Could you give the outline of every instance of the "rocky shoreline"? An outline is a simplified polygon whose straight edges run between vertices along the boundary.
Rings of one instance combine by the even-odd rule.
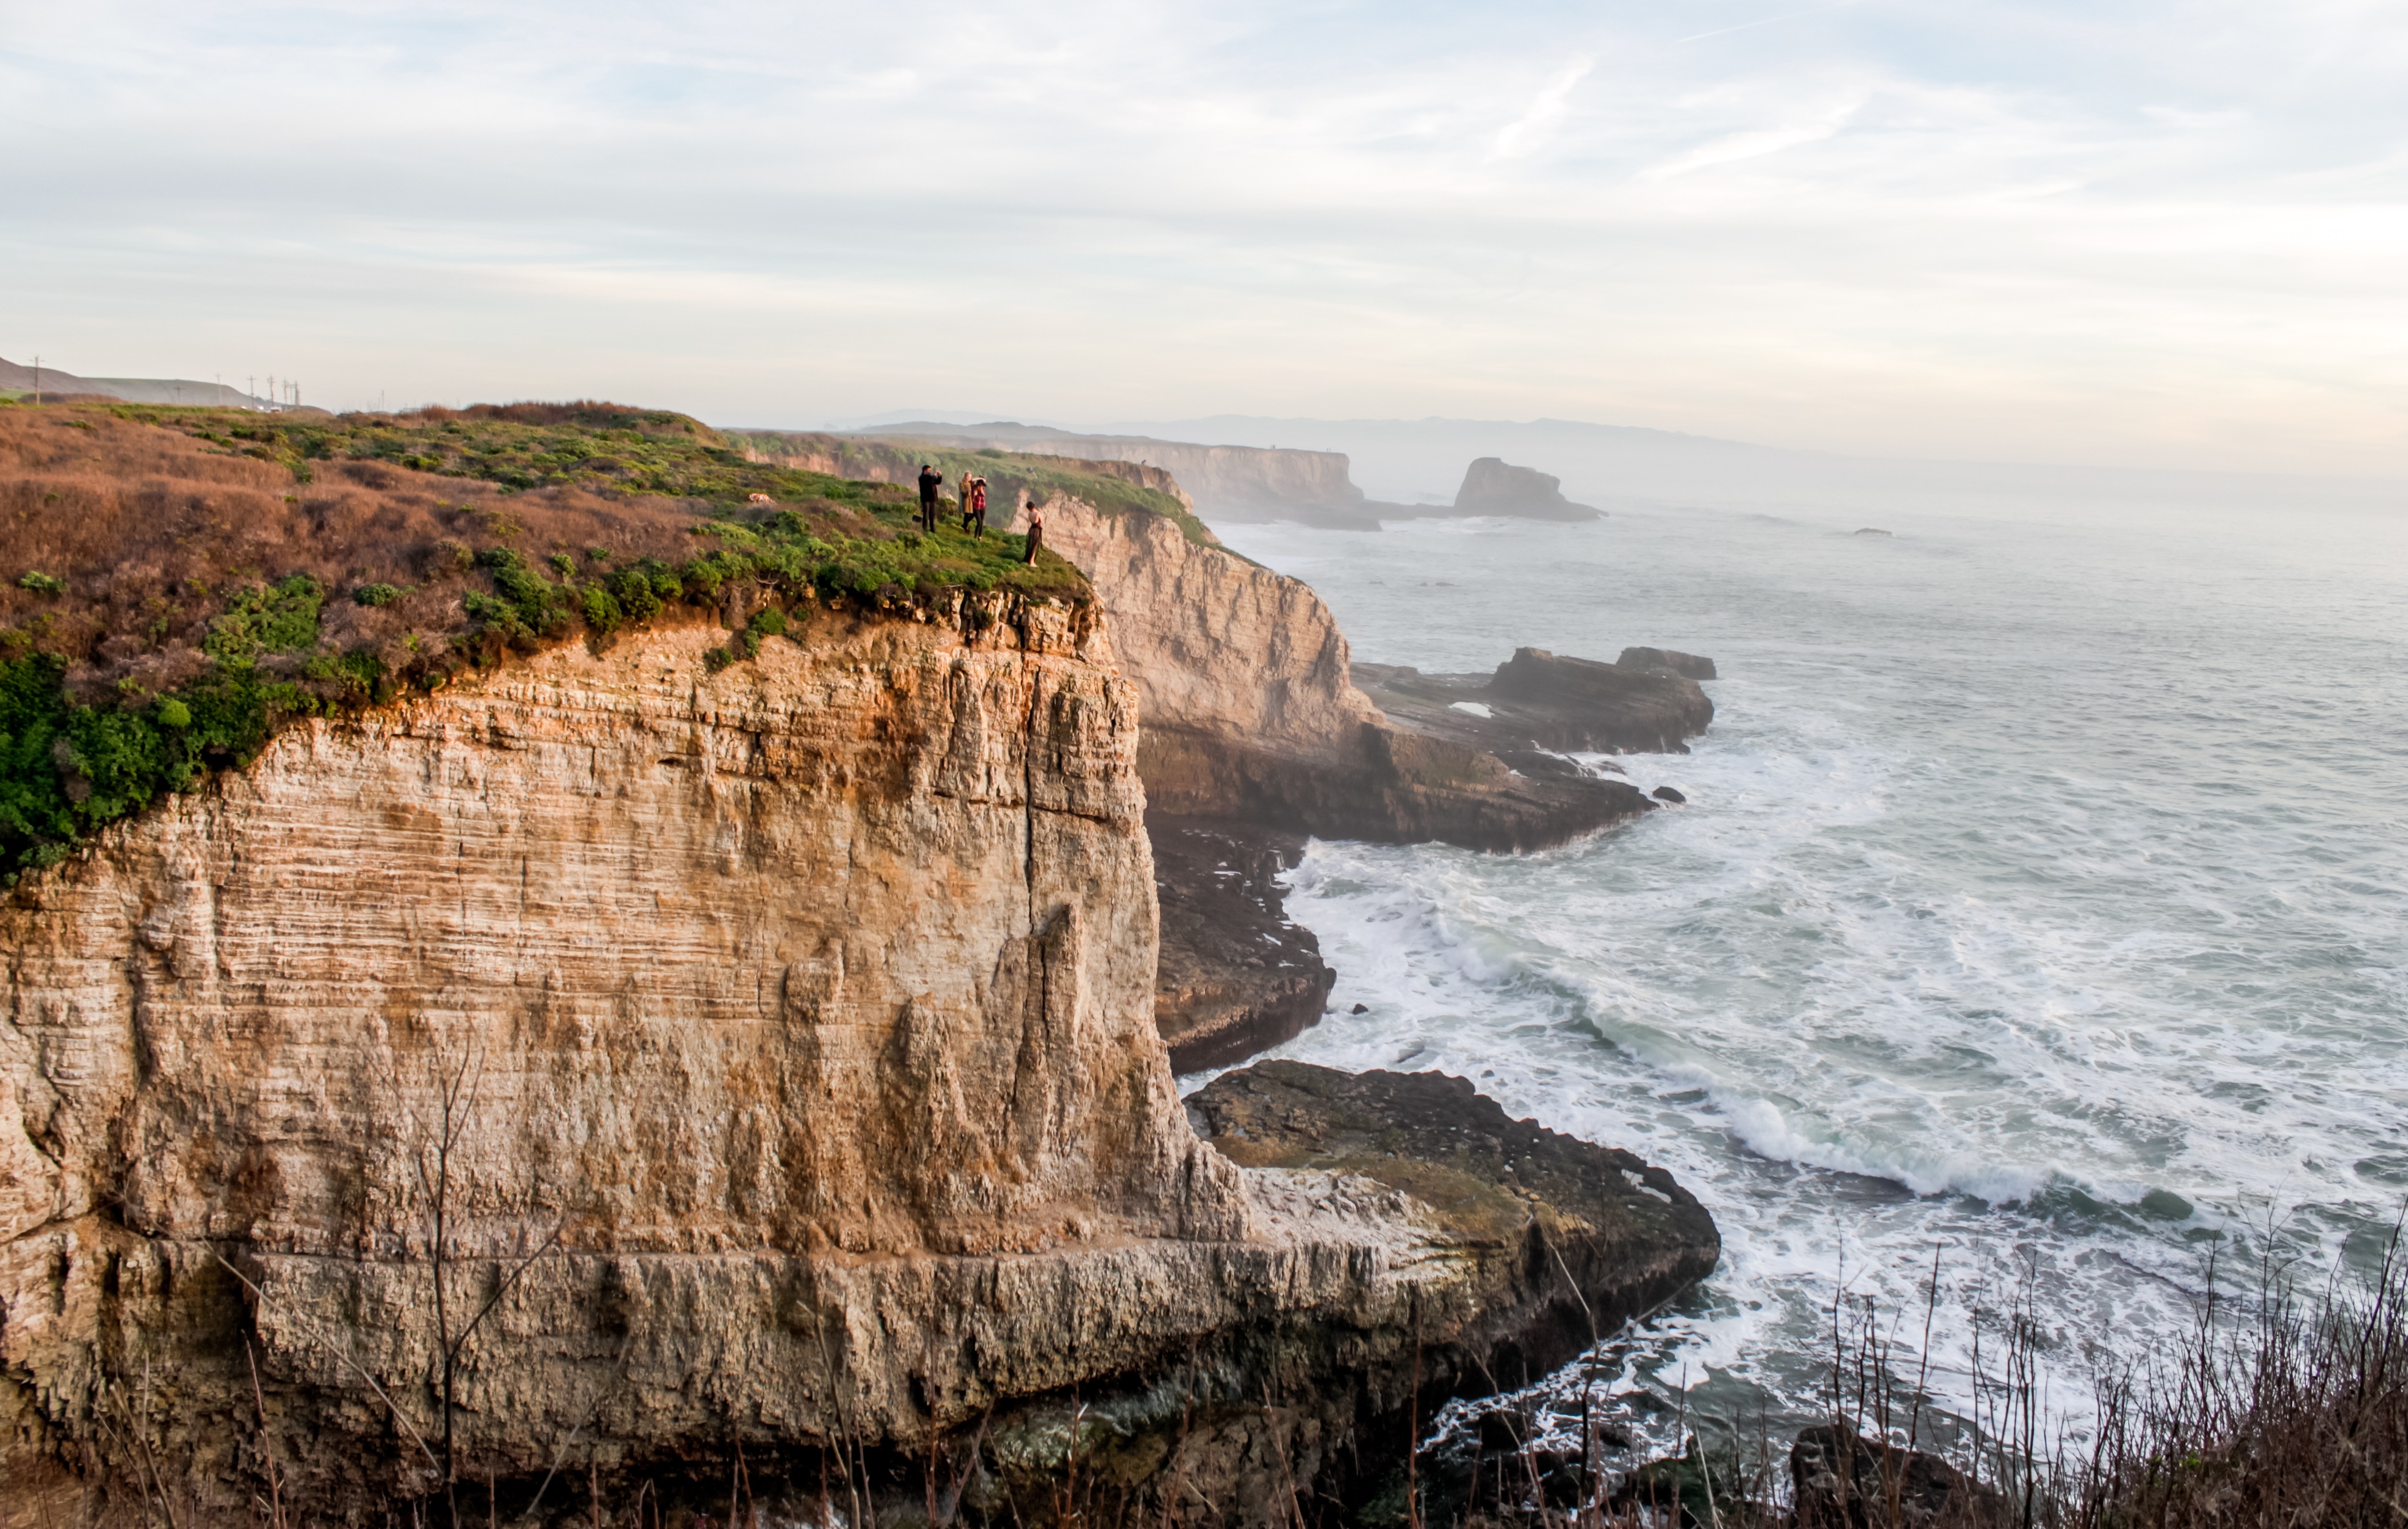
[[[426,692],[282,729],[249,762],[111,825],[0,896],[0,1495],[63,1524],[166,1511],[181,1522],[275,1512],[342,1524],[478,1508],[542,1523],[766,1510],[795,1519],[1294,1522],[1306,1508],[1357,1521],[1398,1484],[1430,1410],[1448,1397],[1535,1377],[1712,1270],[1720,1247],[1710,1216],[1659,1167],[1509,1118],[1464,1080],[1256,1063],[1181,1101],[1171,1069],[1240,1062],[1317,1019],[1333,979],[1310,933],[1284,918],[1278,885],[1308,833],[1526,850],[1653,809],[1611,775],[1523,771],[1513,732],[1465,730],[1452,702],[1385,711],[1354,681],[1344,638],[1312,593],[1151,514],[1100,515],[1058,502],[1048,531],[1094,580],[1092,603],[999,594],[795,604],[791,622],[728,659],[750,593],[591,642],[540,647]],[[1697,713],[1686,679],[1517,653],[1512,714],[1603,737],[1604,694],[1632,696],[1659,744]],[[515,507],[540,538],[544,502]]]

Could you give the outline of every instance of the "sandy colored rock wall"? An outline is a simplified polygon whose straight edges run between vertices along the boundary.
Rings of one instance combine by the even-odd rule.
[[[1197,546],[1168,520],[1146,514],[1102,515],[1072,501],[1047,511],[1047,543],[1090,576],[1112,622],[1115,642],[1137,690],[1146,733],[1190,732],[1243,740],[1258,750],[1324,758],[1358,749],[1363,725],[1383,721],[1377,707],[1351,683],[1349,644],[1327,607],[1308,585],[1217,548]],[[1190,811],[1155,793],[1151,803],[1159,809]]]
[[[828,612],[716,675],[704,657],[726,634],[695,626],[550,652],[383,711],[294,727],[250,765],[107,831],[84,855],[24,880],[0,911],[0,1499],[57,1522],[238,1521],[270,1486],[313,1521],[379,1523],[396,1501],[437,1491],[444,1457],[523,1504],[560,1468],[621,1494],[725,1476],[741,1448],[767,1491],[807,1500],[814,1464],[874,1450],[897,1473],[936,1454],[965,1463],[992,1516],[1041,1523],[1082,1408],[1117,1417],[1113,1491],[1140,1507],[1184,1493],[1230,1523],[1284,1522],[1275,1455],[1303,1482],[1357,1476],[1414,1430],[1397,1411],[1539,1349],[1568,1309],[1674,1264],[1533,1258],[1525,1230],[1468,1222],[1365,1176],[1311,1165],[1241,1169],[1194,1135],[1152,1022],[1157,915],[1137,767],[1138,695],[1088,612],[986,599],[870,622]]]
[[[1089,576],[1138,693],[1142,725],[1140,764],[1151,807],[1161,813],[1220,818],[1292,833],[1397,842],[1439,839],[1493,851],[1540,849],[1644,812],[1647,803],[1618,782],[1522,775],[1485,748],[1396,725],[1354,680],[1349,647],[1332,614],[1310,586],[1214,546],[1197,545],[1168,520],[1140,513],[1104,515],[1071,499],[1047,507],[1047,542]]]
[[[256,1322],[276,1372],[339,1386],[344,1368],[312,1326],[348,1311],[342,1342],[395,1385],[423,1353],[430,1192],[421,1170],[443,1135],[443,1079],[459,1082],[445,1235],[466,1280],[491,1279],[503,1251],[558,1227],[558,1249],[521,1286],[520,1322],[626,1306],[687,1266],[686,1313],[783,1303],[799,1259],[994,1255],[1244,1233],[1239,1174],[1190,1134],[1151,1022],[1155,922],[1131,691],[1084,612],[1025,608],[972,641],[952,622],[857,623],[832,614],[714,677],[702,658],[725,634],[699,627],[639,634],[598,656],[569,648],[382,712],[294,727],[251,766],[107,833],[88,853],[22,884],[0,907],[0,1358],[37,1410],[63,1421],[92,1409],[104,1331],[197,1332],[172,1303],[228,1280],[207,1248],[225,1249],[269,1293]],[[552,1353],[554,1403],[567,1406],[595,1353]],[[713,1321],[686,1321],[677,1342],[698,1352],[742,1338]],[[1076,1379],[1060,1349],[1013,1362]],[[221,1287],[216,1326],[244,1320]]]

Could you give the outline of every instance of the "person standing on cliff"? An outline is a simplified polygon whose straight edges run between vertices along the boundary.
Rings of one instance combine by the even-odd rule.
[[[1032,565],[1036,561],[1042,543],[1043,526],[1039,502],[1032,501],[1028,507],[1028,527],[1026,537],[1025,563]]]
[[[967,480],[964,490],[964,532],[982,540],[984,533],[987,500],[987,482],[981,474]]]
[[[936,528],[937,519],[938,490],[943,479],[943,475],[933,471],[929,464],[922,464],[917,480],[920,498],[920,526],[924,533],[933,534]]]

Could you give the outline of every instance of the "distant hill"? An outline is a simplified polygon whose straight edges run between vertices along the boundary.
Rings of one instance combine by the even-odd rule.
[[[45,393],[89,393],[119,398],[130,402],[203,407],[273,408],[279,407],[225,384],[179,379],[103,378],[82,377],[45,365],[38,370],[38,387]],[[31,392],[36,388],[37,373],[34,367],[0,359],[0,391]]]

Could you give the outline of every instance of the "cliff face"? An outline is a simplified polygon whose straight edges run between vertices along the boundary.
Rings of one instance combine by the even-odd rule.
[[[1069,501],[1048,509],[1048,542],[1090,577],[1138,691],[1143,724],[1139,763],[1151,807],[1167,813],[1230,819],[1279,831],[1402,842],[1437,838],[1483,850],[1541,848],[1648,810],[1644,797],[1619,781],[1522,775],[1488,750],[1435,733],[1397,727],[1354,681],[1348,645],[1330,612],[1310,587],[1216,548],[1198,546],[1157,516],[1099,514]]]
[[[229,1284],[208,1248],[228,1249],[261,1291],[254,1318],[270,1378],[344,1391],[351,1363],[408,1394],[425,1357],[431,1153],[444,1150],[451,1254],[470,1286],[491,1280],[504,1252],[560,1230],[494,1326],[558,1341],[474,1379],[484,1410],[542,1419],[608,1379],[620,1331],[638,1343],[626,1360],[720,1373],[735,1413],[810,1406],[773,1400],[779,1365],[737,1386],[732,1366],[756,1340],[738,1326],[659,1317],[752,1310],[791,1348],[829,1300],[796,1286],[799,1255],[1002,1254],[1143,1238],[1238,1237],[1247,1223],[1237,1173],[1190,1136],[1150,1022],[1155,917],[1135,761],[1136,706],[1089,619],[1043,607],[1021,610],[974,642],[952,626],[821,618],[819,630],[713,677],[702,658],[725,635],[700,627],[646,634],[596,657],[573,648],[363,719],[287,732],[251,768],[108,833],[87,855],[25,883],[0,907],[0,1286],[6,1365],[19,1404],[71,1433],[99,1404],[105,1354],[171,1360],[178,1302]],[[323,1312],[356,1313],[331,1340]]]
[[[958,595],[913,620],[818,614],[750,661],[712,672],[716,629],[652,630],[599,653],[566,648],[394,707],[285,732],[250,766],[108,830],[79,857],[23,879],[0,914],[0,1493],[66,1522],[154,1490],[188,1522],[238,1517],[273,1489],[290,1508],[363,1522],[457,1472],[523,1505],[561,1468],[622,1495],[745,1468],[796,1514],[833,1459],[844,1489],[919,1502],[918,1461],[994,1516],[1041,1522],[1064,1476],[1097,1480],[1081,1420],[1102,1408],[1122,1496],[1206,1495],[1225,1522],[1279,1522],[1285,1492],[1260,1465],[1276,1454],[1306,1492],[1411,1435],[1395,1411],[1552,1334],[1582,1300],[1628,1303],[1701,1256],[1684,1224],[1638,1283],[1601,1273],[1572,1221],[1567,1260],[1541,1261],[1491,1225],[1344,1170],[1304,1163],[1243,1172],[1192,1133],[1151,1021],[1156,914],[1138,776],[1138,695],[1084,612]]]
[[[734,434],[752,459],[859,480],[902,484],[915,481],[919,464],[936,456],[1002,446],[981,439],[945,439],[941,453],[914,439],[896,440],[814,433],[754,431]],[[1048,465],[1049,452],[1012,447],[1010,458],[980,460],[972,464],[990,480],[991,524],[1005,529],[1012,522],[1015,506],[1025,498],[1033,482],[1029,468]],[[1050,455],[1087,472],[1168,494],[1192,511],[1195,500],[1170,471],[1135,459],[1090,458],[1067,450]],[[957,470],[948,475],[947,496],[963,463],[945,463]]]
[[[1365,503],[1364,492],[1351,482],[1350,460],[1344,453],[1289,449],[1205,445],[1159,441],[1145,437],[1068,437],[1042,442],[1041,450],[1093,461],[1140,462],[1168,471],[1188,489],[1201,512],[1229,520],[1288,507],[1352,508]]]

